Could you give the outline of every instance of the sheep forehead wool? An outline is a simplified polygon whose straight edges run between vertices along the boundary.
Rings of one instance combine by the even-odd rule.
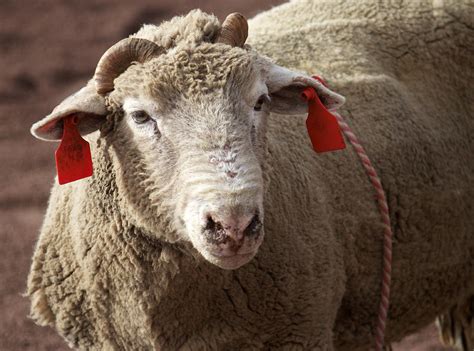
[[[258,75],[258,59],[256,54],[240,48],[232,48],[226,45],[203,43],[199,45],[192,45],[182,44],[176,47],[166,54],[140,65],[133,65],[124,73],[115,80],[115,89],[110,95],[110,99],[115,101],[120,105],[126,97],[144,94],[164,103],[175,101],[179,99],[198,101],[202,99],[204,95],[217,95],[230,94],[232,90],[238,90],[233,93],[245,92]]]

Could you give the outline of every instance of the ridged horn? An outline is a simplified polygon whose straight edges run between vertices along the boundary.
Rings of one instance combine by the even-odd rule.
[[[233,13],[228,15],[224,22],[223,22],[221,30],[215,42],[220,43],[227,44],[232,46],[243,47],[247,38],[248,34],[248,24],[246,18],[242,14],[238,13]]]
[[[94,76],[95,85],[98,94],[103,96],[114,89],[114,80],[121,74],[134,62],[143,63],[165,52],[164,48],[148,40],[140,38],[127,38],[120,41],[108,49],[102,56],[97,65]]]

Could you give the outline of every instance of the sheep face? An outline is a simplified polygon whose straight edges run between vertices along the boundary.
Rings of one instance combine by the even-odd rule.
[[[312,78],[276,65],[249,48],[232,47],[224,44],[202,43],[198,45],[179,45],[157,56],[124,67],[123,62],[118,64],[125,69],[110,80],[112,88],[103,91],[92,81],[84,88],[64,101],[48,116],[33,125],[32,133],[40,139],[57,140],[62,136],[62,118],[73,115],[77,116],[79,131],[84,135],[101,127],[101,139],[105,139],[94,152],[97,160],[111,159],[114,170],[110,176],[110,167],[95,165],[96,173],[91,182],[104,182],[106,178],[117,186],[118,194],[115,198],[120,202],[121,216],[150,236],[160,240],[178,244],[223,269],[235,269],[250,261],[255,255],[264,238],[264,214],[263,207],[266,139],[265,131],[269,112],[287,115],[306,113],[308,107],[300,94],[305,87],[312,86],[330,110],[342,104],[343,98]],[[136,46],[123,51],[126,57]],[[144,42],[153,52],[155,44]],[[142,41],[132,41],[130,45],[141,45]],[[106,152],[112,157],[99,157]],[[110,188],[108,183],[97,188]]]
[[[115,89],[109,96],[109,107],[117,116],[117,124],[109,137],[122,164],[141,166],[127,169],[120,183],[126,184],[126,192],[138,195],[130,198],[129,207],[134,209],[136,220],[146,225],[155,236],[162,225],[156,227],[146,218],[166,214],[176,238],[171,240],[188,241],[206,259],[222,268],[235,269],[248,262],[256,253],[264,237],[263,224],[264,218],[262,164],[264,156],[266,118],[268,114],[268,91],[257,57],[242,49],[208,44],[192,50],[176,50],[144,64],[131,67],[115,81]]]

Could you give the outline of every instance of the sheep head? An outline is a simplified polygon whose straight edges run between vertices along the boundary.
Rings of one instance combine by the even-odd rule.
[[[247,30],[246,22],[241,15],[230,15],[220,30],[209,42],[191,43],[184,41],[171,48],[165,48],[153,41],[142,38],[128,38],[110,48],[100,60],[93,80],[83,89],[63,102],[47,117],[33,126],[32,133],[39,138],[54,140],[61,138],[62,118],[75,113],[79,118],[79,129],[83,135],[99,128],[108,130],[96,138],[105,140],[107,151],[113,153],[114,181],[119,190],[123,213],[133,225],[153,237],[170,242],[182,242],[210,262],[224,269],[235,269],[250,261],[256,254],[264,236],[264,170],[266,166],[266,127],[269,113],[292,115],[306,113],[307,105],[300,95],[305,86],[313,86],[329,108],[334,108],[343,102],[343,98],[309,77],[276,65],[250,48],[244,46]],[[85,182],[101,181],[93,177]],[[95,153],[106,152],[98,147]]]

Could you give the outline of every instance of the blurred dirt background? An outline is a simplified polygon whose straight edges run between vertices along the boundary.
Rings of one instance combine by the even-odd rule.
[[[58,0],[0,0],[0,314],[0,350],[68,350],[67,346],[51,329],[38,327],[28,317],[28,301],[22,296],[34,246],[45,209],[54,174],[54,151],[57,144],[37,141],[29,133],[30,125],[50,112],[59,101],[81,87],[92,75],[96,64],[102,53],[114,43],[137,30],[142,23],[158,23],[163,20],[197,7],[215,14],[222,20],[230,12],[238,11],[249,17],[283,2],[279,0],[235,0],[229,1],[207,0],[141,0],[137,1],[113,0],[62,1]],[[395,345],[395,350],[439,351],[448,349],[440,347],[435,329],[433,325],[418,333],[408,337],[401,343]]]

